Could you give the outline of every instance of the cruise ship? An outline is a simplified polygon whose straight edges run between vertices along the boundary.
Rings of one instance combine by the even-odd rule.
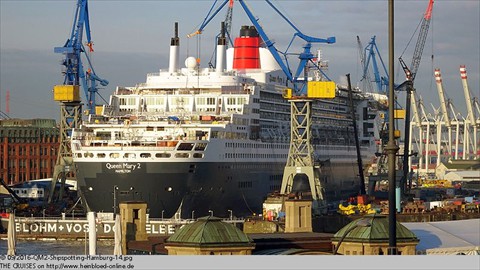
[[[103,212],[118,212],[118,204],[123,201],[146,201],[149,216],[160,218],[189,218],[208,215],[245,217],[262,214],[262,205],[267,195],[280,190],[284,168],[288,157],[290,136],[290,103],[282,95],[288,85],[286,77],[270,52],[263,45],[254,26],[242,26],[233,48],[228,48],[220,38],[216,50],[215,67],[200,67],[195,57],[186,57],[185,67],[180,67],[180,45],[178,34],[171,39],[168,69],[147,75],[146,82],[132,87],[117,87],[106,105],[95,115],[90,115],[79,128],[74,130],[71,138],[73,159],[76,167],[78,185],[90,211]],[[335,99],[314,101],[312,108],[312,129],[315,158],[321,166],[321,180],[327,200],[339,200],[358,194],[359,187],[356,150],[347,88],[337,84]],[[357,119],[362,157],[365,164],[372,162],[376,148],[378,113],[377,98],[354,88],[354,106]],[[321,80],[322,72],[311,72],[308,79]],[[320,52],[316,60],[318,65],[324,65]]]

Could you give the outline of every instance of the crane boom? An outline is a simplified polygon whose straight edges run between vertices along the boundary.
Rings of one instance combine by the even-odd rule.
[[[409,69],[405,64],[401,57],[399,59],[403,69],[406,74],[408,80],[414,81],[417,72],[420,64],[422,55],[428,32],[431,19],[432,12],[434,0],[430,0],[426,10],[423,17],[421,27],[412,58],[412,62]]]
[[[228,43],[232,44],[231,39],[231,29],[232,25],[233,9],[233,4],[234,4],[233,0],[230,0],[227,12],[225,19],[225,31],[228,38],[229,42],[226,43],[226,47],[228,48]]]
[[[219,12],[219,11],[223,9],[223,7],[231,0],[223,0],[219,7],[217,7],[213,12],[213,10],[215,6],[217,1],[215,1],[207,15],[204,19],[203,23],[201,25],[198,30],[192,33],[187,35],[189,38],[202,33],[204,29],[208,24]]]
[[[412,74],[412,81],[413,81],[415,77],[419,67],[423,51],[427,36],[430,23],[434,0],[430,0],[429,4],[425,12],[418,38],[412,59],[412,64],[411,62],[410,70]]]

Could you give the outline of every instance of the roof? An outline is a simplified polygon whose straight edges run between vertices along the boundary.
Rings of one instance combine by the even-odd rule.
[[[251,255],[331,255],[331,253],[324,252],[313,250],[308,249],[290,248],[275,248],[271,249],[267,249],[256,251]]]
[[[480,170],[477,170],[473,171],[460,171],[450,172],[446,174],[445,174],[444,178],[448,180],[452,180],[455,181],[460,178],[461,181],[471,181],[480,180]]]
[[[351,222],[338,231],[334,236],[332,240],[337,241],[346,234],[344,241],[355,242],[387,242],[389,238],[389,222],[386,215],[373,214],[371,215],[367,215]],[[397,221],[396,229],[397,242],[405,242],[418,241],[418,239],[414,233]],[[369,226],[361,226],[362,222],[364,224],[369,224]]]
[[[20,183],[10,186],[12,189],[25,188],[45,188],[49,189],[50,188],[52,183],[51,179],[41,179],[39,180],[34,180]],[[68,188],[68,187],[72,187],[74,186],[66,183],[63,185]],[[58,182],[56,183],[56,187],[60,187],[62,183]]]
[[[447,169],[466,170],[479,170],[480,168],[480,161],[478,160],[454,160],[450,162],[442,162],[442,163]]]
[[[406,222],[402,224],[416,234],[420,240],[416,250],[423,251],[436,248],[447,248],[480,247],[480,219],[468,219],[466,220],[445,221],[437,222]]]
[[[206,246],[243,245],[253,245],[253,241],[244,233],[239,229],[233,225],[222,221],[222,219],[215,217],[208,216],[206,217],[198,218],[198,220],[192,223],[185,225],[173,235],[165,241],[168,244],[180,244],[192,246]]]

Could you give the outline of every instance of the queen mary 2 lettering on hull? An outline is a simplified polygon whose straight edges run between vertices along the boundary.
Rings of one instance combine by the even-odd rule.
[[[227,50],[225,45],[217,45],[217,68],[200,68],[193,56],[186,59],[184,68],[179,68],[179,42],[171,42],[169,68],[147,75],[146,82],[132,87],[117,87],[100,114],[90,116],[72,135],[72,148],[79,186],[90,210],[98,212],[111,212],[118,208],[118,203],[130,200],[147,201],[150,217],[172,217],[177,213],[183,218],[213,214],[227,217],[232,212],[237,216],[248,216],[262,213],[262,204],[267,194],[280,190],[284,168],[288,156],[290,135],[290,104],[282,95],[287,79],[269,51],[261,46],[256,28],[244,25],[234,47]],[[335,99],[314,101],[312,108],[312,135],[316,158],[322,165],[321,180],[326,189],[325,196],[330,200],[345,198],[358,193],[358,188],[355,143],[346,88],[337,86]],[[371,95],[355,89],[354,100],[360,134],[361,152],[365,161],[371,160],[377,150],[374,141],[378,137],[376,126],[379,119],[376,102]],[[312,71],[312,77],[320,75]]]
[[[140,163],[130,164],[132,163],[106,163],[105,166],[107,170],[111,170],[115,172],[113,173],[131,173],[135,171],[136,170],[140,171],[142,166],[141,165]]]

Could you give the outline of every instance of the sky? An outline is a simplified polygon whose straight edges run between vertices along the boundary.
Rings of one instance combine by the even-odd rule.
[[[215,1],[211,0],[186,1],[152,0],[90,0],[89,7],[91,33],[95,51],[91,56],[95,71],[98,76],[109,81],[109,85],[100,89],[101,94],[106,100],[117,86],[133,86],[146,80],[146,74],[168,68],[168,57],[174,22],[179,22],[180,50],[181,59],[191,56],[200,57],[202,66],[206,67],[213,54],[214,46],[214,37],[219,31],[220,21],[225,19],[226,7],[208,24],[202,35],[191,38],[185,36],[198,29]],[[0,111],[6,112],[6,92],[10,92],[9,116],[13,118],[48,118],[59,119],[60,111],[59,105],[53,100],[52,87],[63,82],[61,62],[62,55],[53,53],[53,48],[63,46],[70,35],[77,0],[0,0]],[[306,1],[282,0],[273,2],[303,34],[321,38],[336,37],[336,44],[313,44],[313,50],[321,49],[325,60],[329,61],[328,76],[334,80],[339,80],[346,74],[351,74],[352,85],[357,85],[362,75],[359,48],[356,40],[359,35],[364,48],[374,35],[382,58],[388,69],[388,0],[312,0]],[[451,99],[456,109],[466,115],[465,103],[459,70],[459,65],[466,65],[470,92],[476,98],[480,98],[480,0],[436,0],[420,67],[415,80],[415,87],[430,112],[439,107],[439,100],[433,73],[435,68],[440,68],[447,98]],[[429,0],[396,0],[394,13],[395,83],[402,83],[405,78],[397,59],[400,55],[410,67],[410,65],[418,34],[418,28]],[[280,51],[285,51],[295,31],[262,0],[246,1],[269,37]],[[250,24],[239,3],[234,3],[232,31],[237,36],[241,25]],[[288,52],[300,52],[302,43],[297,39]]]

